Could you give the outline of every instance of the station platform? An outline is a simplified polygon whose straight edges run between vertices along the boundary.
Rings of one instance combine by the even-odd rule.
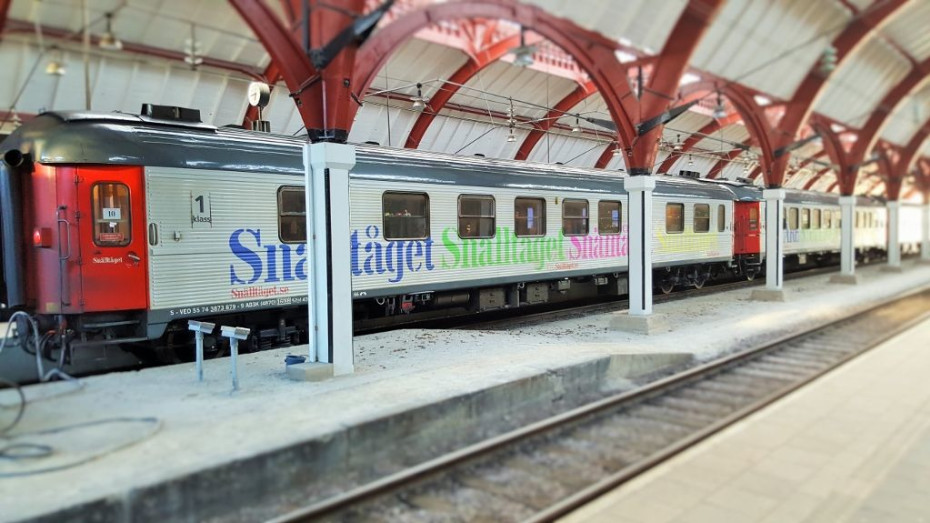
[[[560,520],[565,523],[704,522],[911,522],[930,521],[930,388],[926,385],[930,370],[930,320],[926,320],[839,368],[616,489]]]
[[[608,392],[626,390],[643,381],[778,336],[828,322],[896,296],[930,287],[930,267],[906,261],[903,273],[884,272],[879,265],[857,269],[859,285],[830,284],[826,275],[786,281],[787,302],[750,302],[750,288],[659,304],[654,311],[667,315],[671,331],[648,336],[611,330],[611,313],[509,330],[401,330],[355,338],[355,373],[316,383],[290,381],[285,375],[284,355],[305,353],[302,347],[240,355],[240,391],[231,392],[228,359],[206,361],[204,383],[196,380],[193,363],[85,378],[79,388],[67,382],[24,387],[29,402],[22,419],[10,435],[18,443],[41,443],[55,450],[49,457],[29,460],[0,460],[0,521],[24,520],[249,521],[265,519],[311,499],[324,498],[362,482],[567,409]],[[914,405],[918,383],[899,378],[897,393],[861,406],[877,415],[891,399]],[[682,515],[672,507],[704,499],[680,488],[650,521]],[[0,392],[0,428],[12,420],[18,400],[13,390]],[[817,449],[785,450],[784,461],[803,461]],[[720,467],[753,459],[753,454],[726,457]],[[721,471],[703,479],[709,484],[726,485]],[[249,509],[230,514],[230,500]],[[878,431],[880,423],[870,421],[861,432]],[[574,517],[603,517],[597,512],[580,512]],[[859,480],[843,487],[859,494]],[[804,492],[799,502],[810,501],[815,493]],[[799,413],[799,419],[816,420],[816,415]],[[813,471],[827,478],[837,470]],[[801,462],[794,472],[807,471]],[[751,506],[757,495],[742,502]],[[906,437],[900,430],[887,433]]]

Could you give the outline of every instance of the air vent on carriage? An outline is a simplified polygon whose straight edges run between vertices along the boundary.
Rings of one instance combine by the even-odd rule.
[[[140,114],[153,119],[174,121],[196,123],[202,123],[199,110],[174,106],[167,106],[151,104],[143,104]]]
[[[738,177],[734,179],[737,182],[749,185],[753,185],[755,181],[749,178],[742,177]]]
[[[684,177],[696,179],[700,179],[700,173],[696,171],[684,170],[680,170],[679,172],[679,176]]]

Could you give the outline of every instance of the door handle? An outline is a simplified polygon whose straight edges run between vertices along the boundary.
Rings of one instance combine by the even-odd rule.
[[[141,259],[135,252],[131,251],[126,256],[132,261],[133,265],[137,265],[140,263]]]

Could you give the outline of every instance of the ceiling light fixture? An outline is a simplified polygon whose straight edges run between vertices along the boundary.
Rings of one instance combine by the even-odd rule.
[[[717,103],[713,111],[712,115],[714,119],[722,119],[727,116],[727,112],[723,102],[721,93],[718,90],[717,97]]]
[[[520,30],[520,45],[510,50],[515,56],[513,62],[514,65],[521,67],[528,67],[534,64],[533,54],[537,51],[535,45],[526,45],[525,40],[525,28],[521,27]]]
[[[838,53],[836,48],[832,45],[828,45],[823,51],[820,58],[818,70],[825,76],[830,74],[835,70],[838,60]]]
[[[116,37],[112,29],[112,13],[106,13],[106,32],[101,37],[98,44],[100,48],[112,51],[122,51],[123,45],[120,39]]]
[[[576,118],[575,123],[571,130],[572,133],[579,133],[583,130],[580,127],[579,119],[576,115]]]
[[[511,125],[509,129],[509,133],[506,141],[509,143],[513,143],[516,142],[516,137],[514,133],[514,128],[512,124]]]
[[[619,142],[614,142],[614,149],[611,154],[615,157],[621,156],[622,152],[620,147]]]
[[[412,109],[416,112],[423,112],[425,108],[425,100],[422,95],[422,84],[417,82],[417,95],[412,98]]]
[[[744,164],[743,171],[743,176],[748,176],[749,172],[749,164],[747,163],[748,164]]]
[[[22,125],[22,121],[18,113],[14,108],[12,111],[12,116],[10,120],[14,129],[18,128]]]
[[[203,63],[202,53],[202,44],[196,39],[195,32],[195,25],[191,24],[190,38],[185,41],[185,54],[184,61],[190,65],[192,70],[196,70],[198,66]]]
[[[693,168],[694,167],[694,163],[693,158],[691,154],[689,154],[688,166],[689,168]]]
[[[52,57],[46,66],[45,72],[49,75],[58,76],[62,76],[66,74],[66,68],[63,63],[63,55],[61,51],[58,47],[53,47],[50,49]]]
[[[673,151],[676,152],[681,152],[683,149],[683,144],[680,137],[680,134],[678,134],[676,140],[676,141],[673,145]]]

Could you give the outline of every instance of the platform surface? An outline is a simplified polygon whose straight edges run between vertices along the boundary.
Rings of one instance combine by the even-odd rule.
[[[930,319],[923,322],[825,376],[677,456],[560,520],[565,523],[761,522],[930,522],[930,385]]]
[[[77,423],[126,416],[155,418],[159,427],[127,426],[128,434],[113,434],[135,444],[116,450],[120,441],[102,440],[98,432],[78,442],[85,450],[114,449],[82,465],[54,472],[0,480],[0,520],[6,521],[32,517],[106,496],[120,496],[128,490],[154,484],[210,467],[324,435],[336,430],[452,397],[610,355],[678,352],[693,353],[700,361],[807,327],[825,323],[893,296],[930,285],[930,267],[906,262],[904,274],[882,273],[875,267],[857,269],[859,286],[830,285],[829,274],[785,282],[793,300],[783,303],[749,301],[750,289],[658,304],[654,310],[666,314],[673,331],[647,336],[610,330],[610,313],[508,331],[464,330],[451,331],[403,330],[355,338],[355,374],[316,383],[291,381],[285,376],[283,360],[286,353],[303,354],[303,347],[240,355],[240,392],[230,394],[229,359],[206,361],[204,383],[196,382],[193,363],[86,378],[82,390],[29,404],[15,435]],[[47,385],[27,387],[28,394],[42,397]],[[10,409],[0,409],[0,426],[9,419]],[[54,496],[37,495],[54,491]]]

